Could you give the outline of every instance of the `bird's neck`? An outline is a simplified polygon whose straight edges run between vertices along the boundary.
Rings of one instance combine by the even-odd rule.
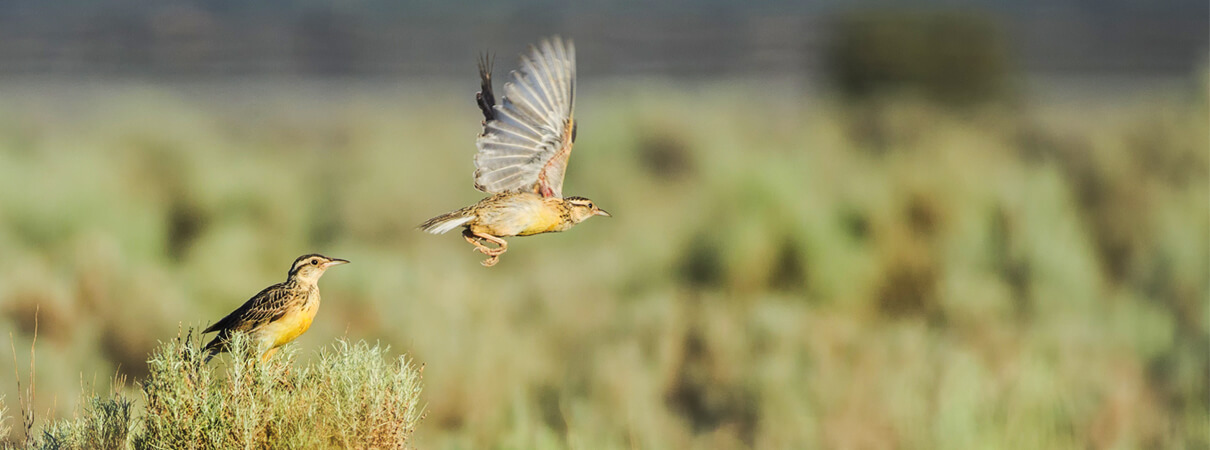
[[[296,277],[298,276],[289,278],[286,283],[288,287],[305,288],[317,288],[318,277],[313,279],[304,277]]]
[[[568,228],[575,223],[572,217],[572,207],[564,200],[560,198],[545,198],[546,203],[551,210],[557,212],[559,219],[562,224],[561,228],[564,229]]]

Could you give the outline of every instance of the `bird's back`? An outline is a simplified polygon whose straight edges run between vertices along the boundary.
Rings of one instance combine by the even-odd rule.
[[[267,287],[252,297],[241,306],[203,331],[203,333],[217,332],[249,331],[264,323],[273,319],[275,311],[283,309],[290,296],[291,287],[288,283],[284,282]]]

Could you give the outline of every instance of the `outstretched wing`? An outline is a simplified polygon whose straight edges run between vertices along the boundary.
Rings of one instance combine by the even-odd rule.
[[[486,122],[484,129],[477,141],[475,184],[477,189],[490,193],[526,191],[536,192],[546,197],[561,197],[564,174],[574,139],[575,56],[573,43],[556,37],[542,42],[521,58],[520,68],[510,74],[511,80],[503,85],[503,98],[494,108],[494,118]]]

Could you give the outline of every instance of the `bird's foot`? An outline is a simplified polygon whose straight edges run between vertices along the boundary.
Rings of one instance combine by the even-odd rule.
[[[506,248],[501,247],[493,248],[486,245],[481,244],[477,244],[472,250],[476,252],[479,252],[490,257],[494,257],[498,256],[506,251]]]
[[[474,250],[490,257],[481,263],[486,267],[494,266],[498,261],[498,257],[507,250],[507,242],[497,237],[486,234],[473,232],[469,229],[463,231],[464,238],[474,246]],[[485,242],[491,242],[497,244],[496,248],[489,247]]]
[[[470,233],[469,230],[463,235],[466,241],[473,245],[472,251],[479,252],[491,256],[495,256],[490,254],[495,250],[484,244],[485,239]]]
[[[498,263],[499,257],[499,253],[491,255],[485,260],[480,263],[485,267],[492,267]]]

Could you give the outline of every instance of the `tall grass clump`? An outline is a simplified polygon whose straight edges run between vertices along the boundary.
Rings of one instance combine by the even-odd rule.
[[[331,348],[321,350],[317,363],[300,366],[294,365],[296,353],[288,350],[266,362],[261,362],[252,347],[242,337],[235,342],[236,351],[225,367],[202,365],[203,352],[186,337],[158,348],[149,361],[150,376],[141,384],[146,410],[141,429],[132,441],[135,448],[262,448],[266,446],[297,448],[333,447],[358,448],[405,447],[420,417],[421,371],[403,356],[388,363],[386,347],[338,340]]]
[[[134,421],[132,416],[133,402],[125,396],[116,392],[112,398],[106,399],[96,396],[89,399],[78,417],[54,422],[45,427],[40,441],[35,447],[46,449],[116,449],[125,448]]]
[[[137,384],[142,396],[141,408],[135,408],[136,403],[119,392],[107,399],[92,397],[75,417],[46,424],[39,438],[26,443],[31,448],[100,449],[255,448],[406,448],[420,418],[421,370],[403,356],[392,360],[387,357],[388,347],[341,340],[319,352],[316,362],[308,365],[296,364],[296,352],[289,348],[263,363],[257,351],[242,334],[233,340],[234,354],[223,363],[201,364],[205,355],[190,333],[159,346],[148,359],[149,376]]]

